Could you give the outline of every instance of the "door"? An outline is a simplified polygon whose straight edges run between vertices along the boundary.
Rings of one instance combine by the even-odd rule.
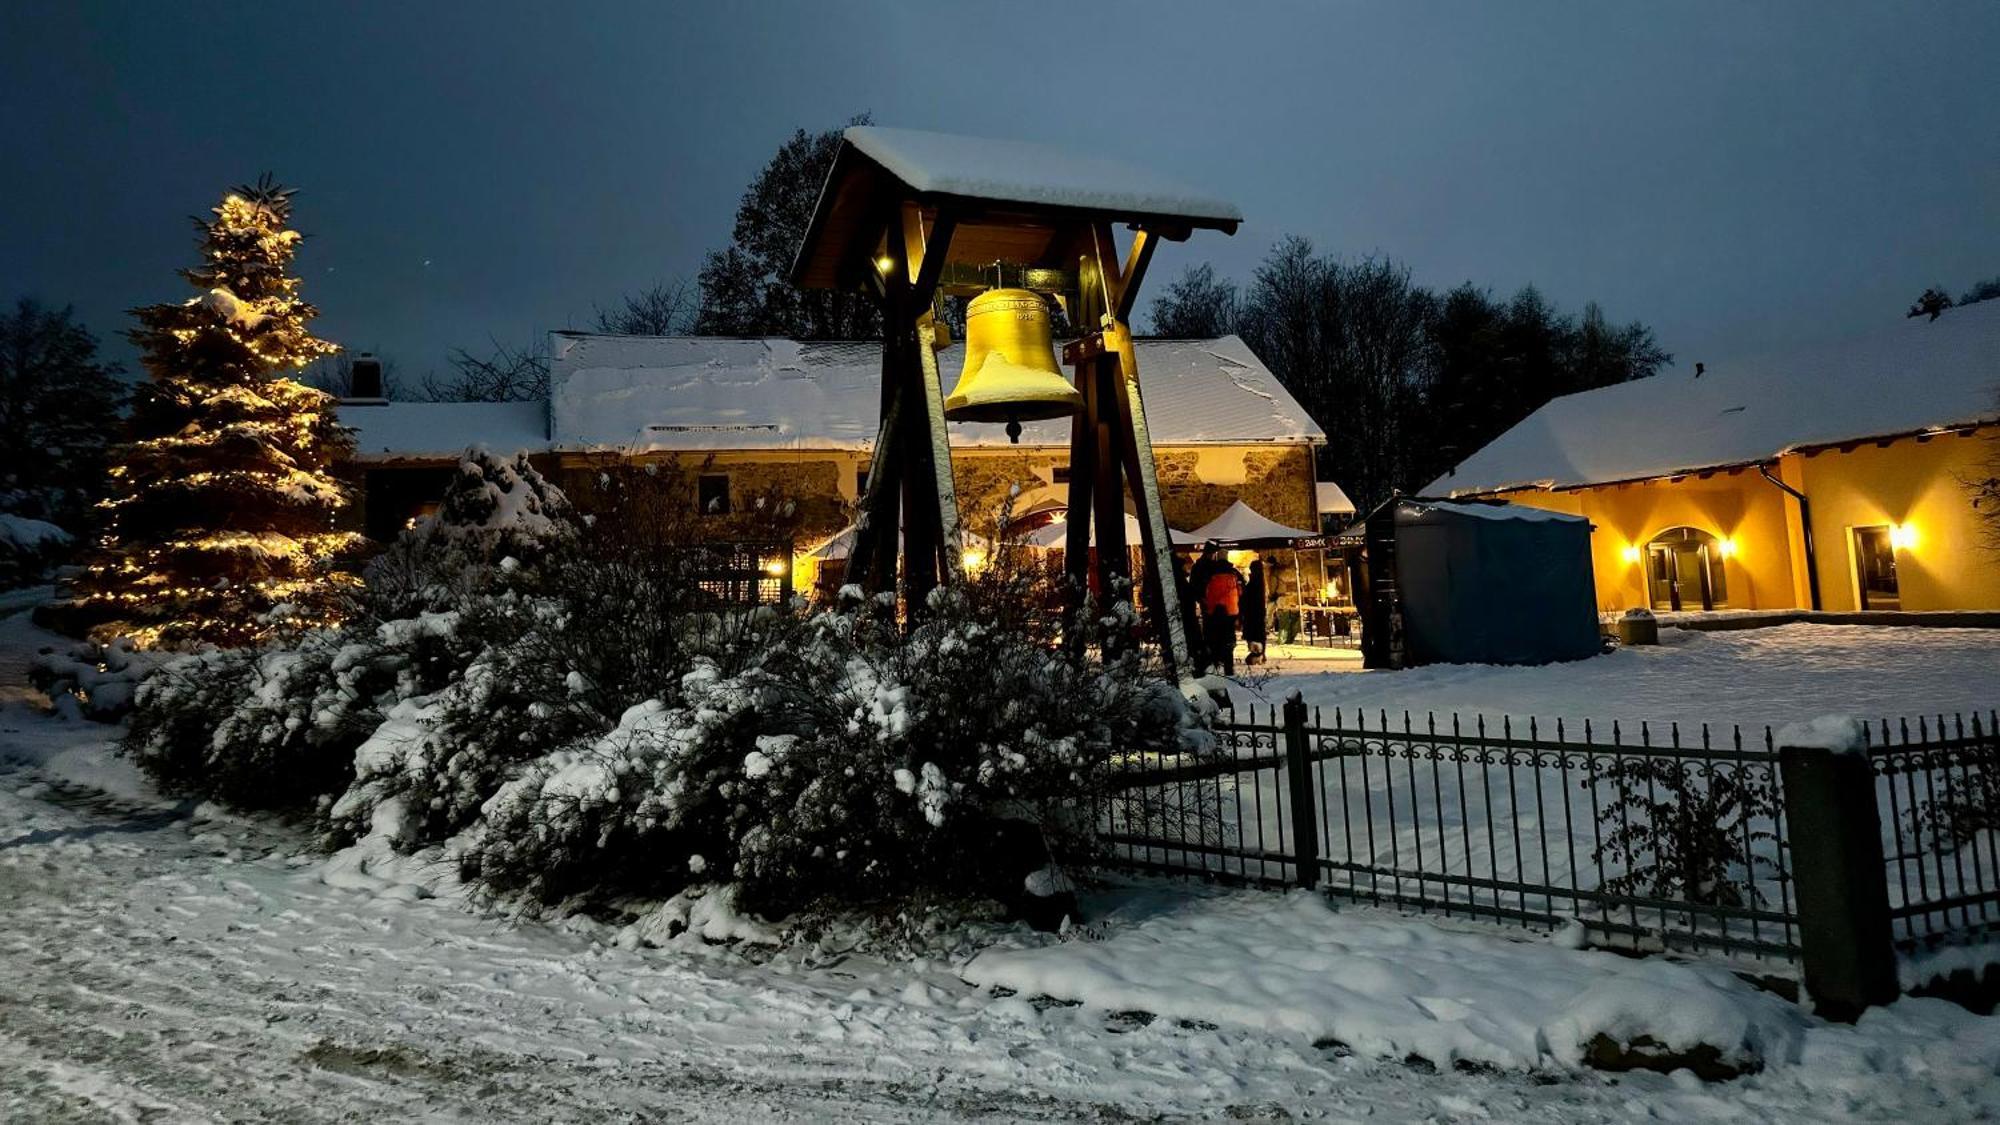
[[[1695,528],[1681,527],[1663,532],[1646,545],[1647,585],[1652,608],[1677,612],[1685,610],[1712,610],[1727,604],[1726,585],[1719,542],[1714,536]]]
[[[1859,605],[1862,610],[1900,610],[1900,595],[1892,531],[1886,526],[1854,528],[1854,548],[1859,590]]]

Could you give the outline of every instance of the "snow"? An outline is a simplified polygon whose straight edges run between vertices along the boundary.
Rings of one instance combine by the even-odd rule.
[[[1321,515],[1353,515],[1356,509],[1353,503],[1337,483],[1326,481],[1315,482],[1316,510]]]
[[[1788,723],[1776,730],[1774,738],[1775,745],[1808,748],[1821,748],[1843,753],[1865,753],[1868,744],[1863,722],[1851,716],[1839,715]]]
[[[871,158],[915,191],[1089,209],[1124,215],[1170,216],[1233,222],[1243,219],[1240,210],[1232,203],[1163,175],[1094,153],[1067,151],[1029,142],[983,138],[879,126],[853,126],[844,131],[845,142]]]
[[[1287,527],[1269,519],[1239,498],[1213,520],[1187,533],[1189,539],[1196,542],[1251,543],[1278,540],[1289,541],[1313,537],[1318,533]]]
[[[861,451],[871,448],[879,423],[881,350],[877,343],[674,337],[637,337],[558,332],[551,335],[553,445],[560,450],[830,449]],[[1239,338],[1232,336],[1210,341],[1140,340],[1136,347],[1154,443],[1324,441],[1324,434]],[[952,444],[958,447],[1011,445],[1002,424],[952,423]],[[1023,424],[1022,446],[1068,446],[1067,418]],[[955,389],[963,349],[954,347],[939,354],[943,391]]]
[[[1872,720],[1988,711],[2000,703],[2000,630],[1796,624],[1765,628],[1712,632],[1662,628],[1659,646],[1633,646],[1581,661],[1540,666],[1436,665],[1401,671],[1300,672],[1233,688],[1239,696],[1272,705],[1294,688],[1322,711],[1366,712],[1371,725],[1384,713],[1396,723],[1406,710],[1421,724],[1428,713],[1447,723],[1454,713],[1469,724],[1478,715],[1496,726],[1503,717],[1521,723],[1534,716],[1550,729],[1555,719],[1652,724],[1657,730],[1677,721],[1690,733],[1705,721],[1720,735],[1726,724],[1743,723],[1746,740],[1765,726],[1815,720],[1834,710]]]
[[[1070,1000],[1111,1011],[1134,1010],[1343,1044],[1358,1053],[1392,1060],[1415,1054],[1442,1068],[1462,1061],[1523,1070],[1581,1066],[1588,1043],[1601,1033],[1622,1044],[1647,1036],[1673,1051],[1711,1044],[1732,1060],[1795,1061],[1808,1020],[1800,1008],[1743,983],[1723,968],[1568,949],[1544,941],[1508,941],[1414,924],[1396,915],[1334,907],[1312,892],[1200,896],[1124,926],[1108,919],[1106,940],[1070,942],[1038,949],[981,953],[961,971],[969,983]]]
[[[0,513],[0,545],[6,545],[22,551],[39,551],[46,547],[66,545],[73,541],[72,535],[64,529],[50,522],[12,514]]]
[[[1424,489],[1439,496],[1534,486],[1559,488],[1640,479],[1769,460],[1788,450],[1870,437],[1915,433],[2000,419],[2000,303],[1984,302],[1950,310],[1934,322],[1905,318],[1872,335],[1798,350],[1711,364],[1699,379],[1683,370],[1554,399]]]
[[[380,810],[368,841],[331,859],[315,851],[309,828],[165,801],[125,767],[132,791],[112,796],[91,780],[116,775],[112,727],[44,718],[28,708],[24,657],[49,639],[19,614],[0,620],[0,1004],[0,1117],[23,1120],[935,1121],[1004,1120],[1366,1119],[1394,1124],[1479,1118],[1565,1123],[1656,1120],[1960,1121],[2000,1113],[2000,1023],[1936,1001],[1906,1000],[1844,1028],[1795,1015],[1704,969],[1603,957],[1321,906],[1304,899],[1135,883],[1084,896],[1085,923],[1063,939],[1009,927],[958,927],[894,959],[839,932],[774,948],[723,891],[657,906],[628,921],[538,920],[484,911],[448,880],[449,859],[351,862],[394,833],[395,809]],[[1725,1085],[1645,1072],[1612,1076],[1545,1063],[1539,1073],[1431,1071],[1359,1046],[1337,1047],[1254,1012],[1246,1023],[1166,1014],[1229,999],[1217,973],[1287,981],[1268,1008],[1293,1012],[1343,979],[1359,984],[1343,1012],[1388,1009],[1372,1027],[1525,1060],[1530,1048],[1510,1029],[1545,1011],[1553,1048],[1594,1027],[1730,1030],[1770,1056],[1766,1071]],[[1162,1018],[971,986],[959,974],[1028,954],[1149,989]],[[1304,973],[1297,967],[1338,947],[1357,964]],[[1467,1009],[1518,993],[1524,1006],[1479,1019]],[[1252,959],[1211,960],[1200,951],[1250,950]]]
[[[1561,522],[1588,523],[1584,517],[1547,510],[1505,503],[1486,503],[1419,500],[1404,501],[1404,510],[1413,516],[1420,517],[1426,512],[1436,512],[1494,521],[1515,520],[1529,522]]]

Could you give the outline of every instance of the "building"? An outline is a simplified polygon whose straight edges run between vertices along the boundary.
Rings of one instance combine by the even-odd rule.
[[[1993,476],[2000,453],[2000,301],[1989,301],[1830,346],[1677,371],[1553,400],[1427,487],[1426,496],[1495,497],[1590,519],[1599,610],[1609,612],[1640,606],[1672,611],[1801,609],[1934,611],[2000,609],[2000,557],[1986,549],[1984,514],[1974,508],[1966,480]]]
[[[435,503],[465,447],[524,451],[567,489],[607,464],[676,460],[693,481],[687,503],[706,515],[727,516],[759,496],[782,496],[799,506],[798,566],[811,566],[803,552],[845,528],[865,486],[881,395],[881,347],[877,343],[683,337],[640,337],[556,331],[551,336],[551,394],[547,403],[407,403],[368,399],[343,400],[341,419],[355,431],[363,526],[369,536],[383,542]],[[1238,337],[1212,340],[1141,340],[1138,353],[1166,518],[1173,528],[1198,528],[1241,499],[1281,524],[1320,527],[1322,489],[1315,487],[1314,452],[1326,435]],[[1016,516],[1060,509],[1066,495],[1070,423],[1066,419],[1025,424],[1020,444],[1010,443],[1001,424],[952,423],[953,467],[964,524],[975,534],[992,535],[1005,504]],[[940,354],[946,393],[957,381],[954,348]]]

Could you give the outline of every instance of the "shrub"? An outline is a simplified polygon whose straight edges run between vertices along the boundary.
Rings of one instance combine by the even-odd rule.
[[[780,916],[822,898],[865,904],[974,886],[1003,897],[1020,891],[1023,876],[1091,843],[1087,810],[1119,752],[1180,749],[1191,718],[1177,689],[1149,673],[1135,652],[1101,660],[1084,643],[1052,646],[1023,612],[1020,588],[1003,581],[937,591],[923,619],[906,633],[876,604],[856,600],[803,622],[765,619],[736,669],[702,656],[681,678],[671,699],[651,700],[625,712],[614,731],[534,760],[494,795],[462,856],[464,878],[493,890],[557,901],[582,893],[666,892],[697,879],[735,882],[748,908]],[[1130,615],[1084,616],[1083,629],[1121,636],[1130,628]]]

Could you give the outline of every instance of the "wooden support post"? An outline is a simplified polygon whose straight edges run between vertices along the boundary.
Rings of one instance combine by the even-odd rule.
[[[1125,433],[1116,408],[1116,366],[1100,355],[1086,365],[1095,388],[1097,453],[1096,462],[1097,479],[1093,490],[1098,588],[1106,602],[1129,598],[1129,557],[1126,544],[1124,498]]]
[[[1100,335],[1112,389],[1112,411],[1125,451],[1146,562],[1145,596],[1156,611],[1164,659],[1176,673],[1192,668],[1178,588],[1173,579],[1172,544],[1160,498],[1156,464],[1139,380],[1135,346],[1126,320],[1156,243],[1144,230],[1136,234],[1123,274],[1115,278],[1103,276],[1104,310]],[[1093,258],[1106,269],[1106,255],[1116,250],[1108,224],[1093,231]]]
[[[1873,769],[1865,753],[1783,745],[1779,751],[1791,869],[1795,880],[1805,988],[1821,1017],[1852,1023],[1869,1006],[1891,1004],[1900,993],[1889,906],[1886,865]]]

